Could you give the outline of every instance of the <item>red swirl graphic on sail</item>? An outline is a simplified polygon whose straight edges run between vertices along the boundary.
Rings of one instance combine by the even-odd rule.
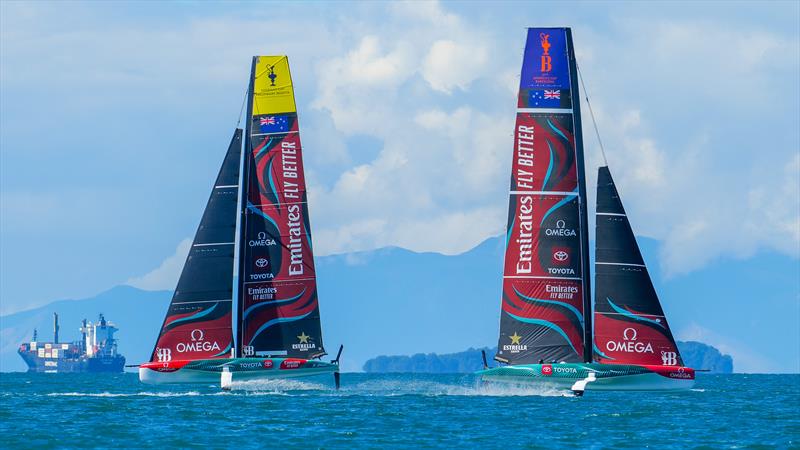
[[[254,82],[255,90],[246,151],[242,233],[240,237],[240,247],[239,338],[242,356],[283,356],[311,358],[325,354],[322,343],[315,273],[303,162],[303,155],[287,60],[283,57],[257,57]],[[286,84],[281,87],[272,83],[277,80]]]
[[[253,136],[249,177],[242,252],[243,275],[242,302],[242,345],[255,355],[264,352],[279,354],[299,335],[313,334],[313,339],[319,340],[319,317],[304,176],[302,168],[302,149],[298,133]],[[304,352],[295,355],[308,356],[314,353]]]
[[[582,295],[580,282],[568,280],[513,279],[504,284],[502,312],[521,323],[536,325],[549,332],[557,335],[556,339],[544,343],[540,336],[531,335],[521,339],[519,343],[525,345],[529,343],[531,348],[525,350],[534,351],[534,347],[543,345],[548,346],[557,345],[566,341],[573,351],[578,355],[583,354],[583,316]]]
[[[518,113],[516,121],[514,146],[515,152],[512,164],[512,179],[511,190],[577,192],[577,173],[575,164],[574,139],[571,115],[566,114]]]
[[[255,205],[265,205],[270,204],[277,207],[291,203],[304,202],[306,192],[304,173],[302,169],[302,149],[298,132],[263,136],[253,136],[252,141],[252,160],[254,164],[254,171],[249,178],[248,191],[248,200]]]
[[[245,288],[242,315],[244,330],[244,346],[253,346],[256,352],[263,350],[279,350],[285,346],[291,346],[297,340],[296,335],[302,333],[312,334],[312,327],[295,327],[291,323],[305,319],[312,319],[319,320],[319,315],[316,290],[314,281],[307,280],[295,282],[282,282],[278,281],[248,284]],[[274,346],[279,342],[281,346]],[[311,339],[316,340],[314,335]]]
[[[523,363],[554,360],[574,362],[581,361],[584,350],[584,311],[582,293],[582,265],[577,172],[572,117],[569,113],[536,113],[522,112],[517,114],[505,258],[500,340],[498,355],[501,361]]]

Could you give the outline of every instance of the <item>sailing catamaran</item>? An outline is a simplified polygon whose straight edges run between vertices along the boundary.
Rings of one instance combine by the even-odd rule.
[[[227,389],[234,380],[295,377],[333,373],[337,389],[339,385],[339,355],[329,363],[318,360],[326,354],[323,344],[298,122],[287,56],[256,56],[253,60],[247,97],[246,128],[242,152],[242,129],[236,129],[213,188],[149,362],[139,365],[139,379],[147,383],[218,382]]]
[[[577,67],[570,28],[529,28],[527,37],[519,90],[506,243],[499,344],[495,359],[505,365],[478,372],[484,380],[511,382],[536,382],[570,388],[579,396],[586,390],[659,390],[686,389],[694,386],[694,369],[685,367],[665,317],[608,167],[600,167],[597,188],[594,334],[592,326],[587,204]]]

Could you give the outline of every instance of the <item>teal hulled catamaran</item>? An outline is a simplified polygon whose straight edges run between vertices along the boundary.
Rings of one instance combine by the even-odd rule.
[[[139,379],[146,383],[185,383],[192,382],[219,383],[226,389],[235,380],[297,377],[333,373],[337,389],[339,385],[339,355],[331,362],[320,361],[326,352],[323,346],[301,146],[292,81],[287,56],[256,56],[253,60],[247,97],[246,128],[243,144],[241,128],[235,131],[193,242],[149,362],[139,365]]]
[[[522,383],[534,382],[569,388],[579,395],[586,390],[666,390],[691,388],[694,384],[695,370],[684,366],[608,167],[599,167],[597,190],[594,315],[591,301],[587,203],[577,67],[570,28],[530,28],[528,32],[522,69],[517,112],[506,243],[499,342],[495,359],[504,365],[479,372],[483,380]]]

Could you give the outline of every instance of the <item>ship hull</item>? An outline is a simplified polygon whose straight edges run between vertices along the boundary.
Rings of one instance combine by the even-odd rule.
[[[18,352],[27,365],[29,373],[122,373],[124,369],[125,360],[124,356],[106,357],[59,358],[44,358],[37,356],[35,352]]]
[[[692,388],[695,382],[695,371],[689,367],[633,365],[616,365],[592,363],[560,363],[558,364],[534,364],[496,367],[477,372],[481,379],[488,382],[507,383],[522,385],[539,385],[559,389],[570,389],[576,382],[587,378],[590,373],[594,373],[595,380],[586,384],[585,389],[595,391],[665,391],[684,390]]]
[[[339,365],[320,361],[294,358],[228,358],[226,359],[214,359],[185,361],[153,362],[140,365],[139,370],[139,378],[141,382],[147,384],[220,383],[223,370],[227,369],[231,373],[233,381],[247,381],[267,379],[296,378],[339,372]]]

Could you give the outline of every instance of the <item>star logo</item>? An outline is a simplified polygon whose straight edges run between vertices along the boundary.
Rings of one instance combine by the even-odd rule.
[[[509,336],[512,345],[519,345],[522,336],[519,335],[515,332],[513,335]]]
[[[300,333],[302,334],[296,337],[299,339],[300,344],[308,344],[308,340],[310,339],[310,336],[307,335],[303,332]]]

